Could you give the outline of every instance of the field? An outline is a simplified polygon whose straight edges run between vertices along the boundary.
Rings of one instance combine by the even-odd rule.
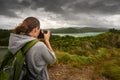
[[[62,37],[58,36],[52,36],[52,37],[50,41],[55,52],[57,57],[57,61],[54,64],[48,65],[48,69],[51,80],[120,80],[120,35],[119,31],[113,30],[111,31],[110,29],[110,31],[96,36],[88,37],[76,37],[66,36]],[[0,56],[1,58],[6,50],[2,49],[0,49],[0,50]]]

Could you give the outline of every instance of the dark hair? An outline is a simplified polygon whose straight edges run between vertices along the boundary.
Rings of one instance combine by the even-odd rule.
[[[37,28],[36,27],[40,28],[40,23],[38,19],[34,17],[28,17],[21,23],[23,24],[21,24],[14,29],[13,32],[17,34],[27,34],[33,30],[33,28]]]

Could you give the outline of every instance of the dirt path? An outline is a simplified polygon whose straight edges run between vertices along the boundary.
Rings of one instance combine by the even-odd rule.
[[[98,75],[93,75],[95,74],[95,70],[94,67],[90,66],[85,67],[87,66],[85,66],[80,68],[76,68],[70,67],[66,65],[58,65],[51,67],[48,69],[50,78],[50,80],[109,80],[107,79],[102,76]]]

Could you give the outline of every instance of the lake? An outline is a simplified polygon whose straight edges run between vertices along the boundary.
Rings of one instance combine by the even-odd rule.
[[[68,32],[68,34],[64,33],[58,34],[52,34],[54,35],[65,36],[69,35],[67,36],[80,37],[93,36],[95,36],[103,33],[105,32],[90,32],[88,33],[73,33],[69,34]]]

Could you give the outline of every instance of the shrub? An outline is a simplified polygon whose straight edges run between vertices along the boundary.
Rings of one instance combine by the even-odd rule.
[[[105,63],[103,70],[102,69],[102,74],[106,77],[113,80],[120,80],[120,66],[110,63],[106,64]]]

